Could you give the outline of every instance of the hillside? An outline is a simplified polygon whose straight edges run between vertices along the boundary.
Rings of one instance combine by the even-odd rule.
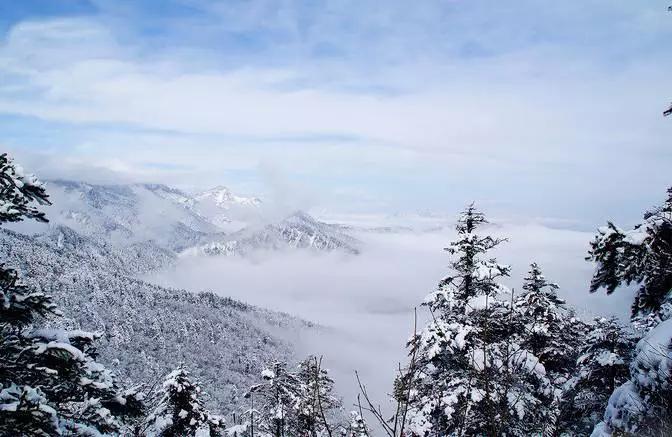
[[[56,225],[48,233],[30,237],[6,230],[0,230],[0,256],[6,263],[19,269],[27,282],[54,296],[65,316],[56,322],[61,326],[99,331],[105,334],[99,346],[100,359],[129,384],[135,381],[155,382],[179,363],[185,363],[208,389],[211,406],[220,411],[230,411],[241,402],[242,391],[255,381],[264,364],[277,358],[293,360],[292,349],[286,338],[310,325],[287,315],[264,310],[208,292],[195,294],[182,290],[164,288],[132,278],[133,273],[152,269],[159,263],[170,260],[170,255],[160,251],[146,254],[142,249],[132,254],[103,245],[66,227]],[[216,291],[226,294],[226,289]]]

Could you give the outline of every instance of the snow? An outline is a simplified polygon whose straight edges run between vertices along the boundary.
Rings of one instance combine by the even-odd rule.
[[[227,436],[234,437],[242,436],[247,430],[249,425],[246,423],[244,424],[234,425],[228,428],[227,427],[226,434]]]
[[[233,204],[249,206],[258,206],[261,204],[261,200],[255,197],[243,197],[235,195],[231,192],[231,190],[224,186],[219,186],[198,194],[194,196],[194,200],[201,202],[205,200],[213,200],[217,206],[227,209]]]
[[[476,311],[485,309],[488,305],[492,305],[493,300],[492,297],[484,295],[479,295],[469,299],[467,305],[467,309],[472,311]]]
[[[594,358],[600,365],[604,366],[608,366],[619,365],[624,363],[624,361],[619,355],[614,353],[610,351],[601,351],[601,353]]]
[[[617,388],[610,397],[604,416],[604,423],[598,424],[593,433],[594,437],[610,436],[613,430],[621,430],[636,434],[647,408],[648,396],[641,394],[650,391],[654,392],[662,389],[669,388],[669,378],[672,365],[672,353],[670,349],[672,342],[672,319],[662,322],[637,343],[634,358],[630,366],[631,372],[631,379]],[[608,362],[611,357],[602,357]]]
[[[56,341],[50,341],[52,342],[39,344],[35,350],[35,354],[42,354],[48,351],[64,351],[70,355],[72,359],[83,362],[86,361],[86,356],[80,350],[73,346],[69,344]]]
[[[638,390],[631,380],[615,389],[611,396],[604,415],[605,421],[608,426],[602,427],[602,432],[606,432],[611,428],[621,429],[635,432],[637,428],[633,429],[631,419],[644,412],[644,404],[638,393]]]
[[[261,373],[262,378],[272,380],[270,379],[274,379],[276,375],[275,374],[271,369],[264,369]]]
[[[210,427],[205,426],[196,430],[194,437],[210,437],[211,435],[209,428]]]
[[[643,227],[636,228],[632,230],[623,233],[625,236],[624,241],[630,244],[637,245],[642,245],[648,236],[648,228],[641,226]]]
[[[664,383],[665,379],[669,376],[672,365],[672,353],[670,349],[672,342],[672,318],[660,323],[660,324],[652,330],[637,344],[635,358],[632,364],[633,369],[636,369],[637,383],[643,387],[649,387],[655,384]]]
[[[102,334],[80,330],[69,330],[54,328],[44,328],[40,329],[36,329],[32,331],[32,336],[38,338],[65,343],[70,343],[72,339],[85,339],[89,341],[93,341],[102,336]]]

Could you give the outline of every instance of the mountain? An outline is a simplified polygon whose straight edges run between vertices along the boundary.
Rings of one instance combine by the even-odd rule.
[[[125,246],[136,243],[150,241],[159,246],[174,251],[179,251],[202,242],[205,236],[220,231],[214,224],[193,209],[193,199],[186,193],[163,185],[153,184],[109,185],[98,185],[81,182],[56,180],[48,182],[48,190],[53,203],[46,211],[52,222],[70,227],[82,234],[104,242],[119,246]]]
[[[182,253],[211,255],[218,254],[245,256],[256,250],[307,249],[317,251],[331,251],[338,250],[353,254],[359,253],[359,242],[348,235],[343,228],[318,221],[304,212],[297,212],[275,223],[257,224],[264,223],[260,209],[261,202],[258,198],[237,196],[225,187],[220,186],[193,196],[180,190],[159,184],[99,185],[74,181],[52,180],[47,185],[53,204],[46,212],[52,223],[70,228],[104,246],[109,245],[118,249],[123,248],[124,256],[130,259],[137,258],[140,252],[154,253],[156,257],[143,257],[143,262],[158,268]]]
[[[262,204],[261,200],[255,197],[243,197],[235,195],[226,187],[222,186],[218,186],[214,188],[197,194],[193,197],[194,203],[194,209],[204,216],[209,218],[211,222],[226,232],[235,232],[245,227],[248,222],[259,219],[260,215],[259,209]]]
[[[210,406],[218,411],[231,411],[243,405],[242,394],[247,387],[256,382],[264,364],[279,359],[293,361],[293,351],[287,339],[306,329],[312,329],[312,325],[284,314],[268,311],[208,292],[194,294],[186,291],[161,287],[133,278],[134,273],[155,269],[156,265],[170,260],[172,252],[153,252],[120,250],[109,244],[103,244],[62,225],[50,227],[46,233],[30,236],[0,229],[0,258],[6,264],[18,269],[27,283],[53,296],[65,316],[54,321],[54,326],[98,331],[104,334],[98,348],[100,360],[111,368],[128,385],[142,381],[151,385],[179,364],[184,363],[208,388]],[[130,198],[126,191],[119,194],[122,199]],[[109,202],[95,194],[97,201]]]
[[[236,233],[224,236],[220,240],[208,243],[184,252],[187,255],[193,255],[204,254],[208,255],[245,256],[254,251],[265,250],[306,249],[317,251],[342,251],[346,253],[359,254],[359,241],[343,232],[339,226],[320,222],[304,212],[296,212],[278,223],[270,224],[258,229],[245,229]]]
[[[236,206],[242,206],[257,207],[261,205],[261,200],[255,197],[242,197],[234,195],[227,187],[222,186],[218,186],[209,190],[208,190],[195,195],[194,198],[199,203],[211,202],[222,209],[230,209]]]

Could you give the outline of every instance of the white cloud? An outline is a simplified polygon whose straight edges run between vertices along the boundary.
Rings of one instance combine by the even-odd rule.
[[[478,61],[428,65],[419,69],[406,65],[394,67],[392,74],[374,78],[372,83],[388,81],[390,76],[402,74],[406,77],[395,79],[412,92],[392,95],[357,94],[311,86],[304,72],[295,68],[279,70],[253,69],[193,72],[176,58],[169,63],[126,58],[114,44],[112,33],[101,24],[81,19],[27,23],[16,26],[9,34],[1,56],[10,72],[24,71],[25,86],[31,88],[27,96],[3,99],[1,111],[76,123],[126,123],[152,129],[256,138],[275,138],[310,134],[355,136],[366,141],[436,153],[489,153],[528,161],[540,156],[550,159],[562,158],[567,148],[583,152],[588,144],[604,145],[607,138],[625,140],[638,136],[660,142],[656,120],[633,125],[627,121],[655,111],[660,103],[659,88],[641,83],[646,74],[663,82],[662,71],[632,69],[613,73],[604,81],[606,71],[568,59],[549,61],[542,58],[564,55],[556,51],[519,53]],[[288,90],[282,85],[293,81],[300,85]],[[437,84],[437,76],[446,78]]]
[[[397,3],[382,11],[367,4],[356,14],[344,5],[330,4],[315,12],[293,4],[278,9],[273,5],[224,7],[219,3],[189,2],[215,15],[202,24],[188,17],[169,20],[170,31],[191,36],[154,49],[141,36],[124,29],[122,21],[103,16],[23,22],[12,27],[0,48],[0,72],[9,79],[0,88],[0,113],[17,114],[61,123],[79,134],[67,140],[67,154],[142,178],[202,186],[231,181],[221,179],[236,171],[252,172],[268,163],[297,178],[312,177],[328,199],[339,193],[351,193],[345,202],[361,203],[364,198],[379,198],[379,203],[401,205],[412,197],[397,180],[398,193],[381,193],[384,179],[415,174],[424,181],[413,189],[440,196],[447,190],[461,201],[479,196],[478,189],[485,186],[491,199],[504,199],[515,188],[518,197],[538,200],[540,213],[557,215],[548,192],[577,200],[567,206],[570,217],[582,209],[588,195],[616,168],[627,169],[633,182],[615,181],[613,201],[626,192],[629,200],[640,198],[645,190],[662,192],[669,164],[668,143],[670,125],[661,116],[668,61],[638,53],[634,38],[645,46],[664,30],[649,8],[639,13],[624,1],[601,13],[598,4],[553,6],[542,11],[529,5],[525,15],[497,5],[485,16],[458,1],[445,10],[432,4],[407,12]],[[245,46],[217,49],[216,38],[206,44],[202,37],[252,31],[264,34],[266,44],[276,34],[277,43],[244,56]],[[566,25],[578,16],[577,35],[553,26],[533,40],[541,22]],[[326,44],[337,46],[342,55],[321,57],[313,50]],[[488,55],[464,55],[464,46],[484,47]],[[477,167],[480,174],[476,189],[466,182]],[[121,14],[113,4],[102,1],[103,11]],[[621,51],[617,54],[604,44],[609,37]],[[11,142],[15,149],[24,146],[20,139]],[[484,27],[496,15],[501,22]],[[602,17],[590,26],[588,17]],[[351,182],[363,174],[368,179]]]

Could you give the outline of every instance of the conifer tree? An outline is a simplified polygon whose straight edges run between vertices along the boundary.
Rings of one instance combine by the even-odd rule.
[[[477,233],[487,222],[483,214],[472,205],[467,208],[458,220],[457,227],[458,237],[446,250],[455,257],[451,263],[452,273],[440,282],[438,290],[429,296],[426,303],[432,314],[432,321],[410,343],[412,353],[417,355],[418,370],[412,382],[413,392],[409,408],[408,427],[414,436],[528,435],[542,430],[546,411],[544,407],[548,403],[549,383],[537,357],[518,343],[519,328],[514,308],[509,299],[500,299],[508,291],[496,281],[509,275],[509,268],[487,255],[504,240]]]
[[[635,327],[643,330],[643,336],[636,346],[630,366],[629,379],[614,390],[605,409],[603,421],[594,428],[593,436],[634,435],[670,435],[672,431],[672,294],[672,187],[667,192],[667,198],[662,205],[644,214],[644,220],[630,231],[623,231],[612,223],[600,230],[592,243],[587,259],[596,262],[596,270],[591,285],[591,292],[604,287],[610,295],[620,286],[634,284],[638,287],[632,307],[632,317]]]
[[[613,391],[619,386],[627,381],[629,377],[629,366],[631,361],[633,349],[637,339],[634,331],[623,326],[615,317],[610,318],[597,318],[590,326],[583,345],[580,349],[574,378],[568,382],[565,397],[567,401],[562,420],[564,431],[574,435],[588,435],[597,423],[601,421],[605,407]]]
[[[536,263],[532,263],[522,286],[523,291],[514,301],[516,322],[513,327],[517,332],[518,341],[522,348],[530,351],[543,367],[553,390],[551,396],[541,395],[541,397],[551,399],[551,404],[546,406],[543,429],[545,434],[561,433],[563,426],[562,419],[571,402],[565,390],[576,370],[576,361],[578,350],[582,340],[585,327],[566,306],[564,301],[557,296],[558,285],[547,280]]]
[[[327,370],[321,367],[321,359],[314,356],[310,356],[299,364],[299,371],[297,375],[300,385],[300,396],[298,406],[297,429],[300,434],[312,437],[327,434],[327,430],[331,431],[334,415],[341,406],[341,401],[333,394],[334,382],[329,375]]]
[[[516,314],[522,327],[520,343],[526,349],[532,352],[544,366],[550,378],[560,383],[564,382],[573,373],[578,355],[578,348],[583,344],[586,327],[584,323],[579,320],[571,309],[567,307],[566,302],[557,295],[558,285],[547,281],[538,264],[532,263],[522,286],[523,292],[515,299]]]
[[[260,414],[254,425],[259,432],[276,437],[282,437],[298,435],[299,425],[298,421],[299,411],[303,394],[301,381],[296,373],[287,370],[287,362],[274,362],[269,368],[263,370],[261,375],[264,382],[251,387],[247,396],[253,396]]]
[[[646,212],[643,221],[631,230],[625,231],[610,222],[606,227],[600,229],[591,246],[587,259],[595,262],[597,267],[591,283],[591,293],[603,288],[610,294],[622,285],[629,285],[633,283],[639,286],[632,308],[632,316],[641,323],[645,323],[649,329],[672,315],[670,292],[672,288],[672,187],[667,192],[667,198],[663,205]]]
[[[190,376],[189,372],[183,367],[179,367],[165,377],[162,387],[162,395],[153,412],[147,418],[143,434],[154,437],[203,437],[224,435],[223,419],[210,413],[204,406],[201,398],[201,388]]]
[[[111,373],[95,360],[94,342],[99,335],[80,331],[68,331],[57,329],[41,329],[37,326],[59,312],[51,297],[22,283],[16,270],[0,265],[0,435],[87,435],[116,432],[122,427],[121,416],[140,415],[142,394],[136,390],[120,392]],[[34,204],[48,205],[49,201],[43,185],[33,175],[28,175],[5,154],[0,154],[0,223],[15,222],[28,218],[46,222],[44,215]]]

